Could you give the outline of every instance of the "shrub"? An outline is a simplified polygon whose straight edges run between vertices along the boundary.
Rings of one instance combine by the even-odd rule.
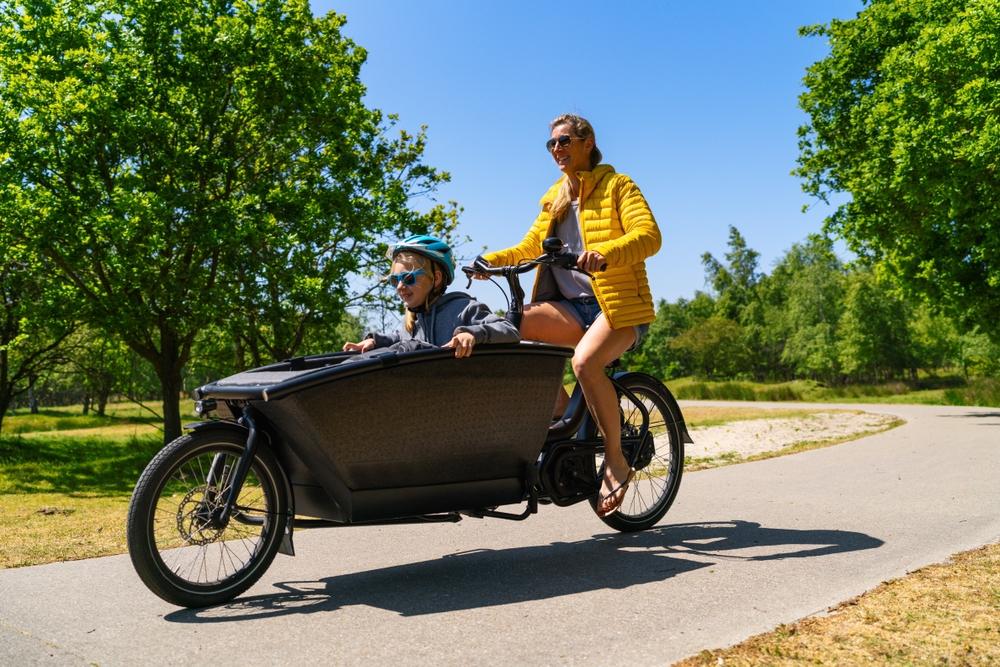
[[[1000,379],[994,378],[979,378],[970,381],[967,386],[960,388],[949,388],[944,391],[944,397],[947,404],[956,405],[991,406],[1000,407]]]

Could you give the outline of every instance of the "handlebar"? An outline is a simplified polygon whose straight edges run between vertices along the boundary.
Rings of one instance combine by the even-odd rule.
[[[460,268],[470,280],[467,286],[471,286],[471,280],[475,275],[498,276],[518,275],[529,272],[539,265],[550,265],[578,272],[593,278],[592,274],[577,267],[579,256],[567,250],[560,240],[554,237],[550,237],[542,244],[547,252],[532,260],[526,260],[514,265],[493,267],[480,256],[476,257],[471,265]],[[608,266],[604,264],[599,268],[603,271]],[[557,247],[553,242],[559,243]]]
[[[569,252],[561,240],[555,237],[551,237],[544,240],[542,245],[545,252],[537,258],[520,262],[514,265],[500,266],[493,267],[480,256],[476,257],[471,266],[466,266],[461,269],[468,279],[467,288],[471,286],[473,277],[478,275],[487,276],[502,276],[507,280],[511,297],[506,319],[519,329],[523,312],[524,292],[517,277],[532,270],[539,265],[553,266],[581,273],[593,279],[592,274],[577,267],[579,255]],[[605,264],[599,268],[603,271],[608,266]]]

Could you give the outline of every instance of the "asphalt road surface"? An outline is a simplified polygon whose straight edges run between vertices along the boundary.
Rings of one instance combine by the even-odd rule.
[[[126,555],[0,571],[0,665],[268,664],[313,661],[341,664],[619,664],[660,665],[818,613],[881,583],[958,552],[1000,540],[1000,409],[866,405],[870,411],[900,415],[909,423],[886,433],[806,453],[687,474],[674,506],[658,527],[639,534],[621,535],[605,527],[585,506],[544,507],[525,522],[467,519],[459,524],[325,529],[296,532],[296,557],[279,556],[257,585],[227,606],[188,611],[165,604],[141,585]]]

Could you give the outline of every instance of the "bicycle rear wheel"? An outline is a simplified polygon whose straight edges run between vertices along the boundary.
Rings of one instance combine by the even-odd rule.
[[[127,535],[130,556],[137,573],[150,590],[166,601],[185,607],[199,607],[222,603],[236,597],[257,581],[271,563],[280,545],[287,523],[288,502],[282,474],[278,463],[266,447],[258,448],[229,520],[222,525],[213,517],[224,502],[237,464],[246,445],[240,434],[220,430],[184,435],[167,445],[148,465],[136,485],[129,507]]]
[[[666,513],[677,495],[683,470],[684,448],[679,426],[680,417],[672,407],[676,405],[669,397],[669,390],[652,377],[640,374],[626,374],[617,382],[629,392],[618,391],[622,444],[626,460],[634,462],[636,471],[618,510],[601,518],[606,525],[623,532],[633,532],[647,529],[655,525]],[[598,455],[594,462],[599,480],[603,475],[603,457]],[[594,497],[590,502],[596,509],[598,498]],[[650,417],[645,425],[644,412]]]

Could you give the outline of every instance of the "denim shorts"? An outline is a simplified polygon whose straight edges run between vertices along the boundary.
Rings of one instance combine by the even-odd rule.
[[[556,302],[565,306],[569,314],[580,324],[581,328],[585,331],[591,326],[602,313],[600,305],[595,297],[582,297],[573,299],[564,299]],[[629,350],[636,349],[649,329],[649,324],[642,324],[633,327],[635,332],[635,340]]]
[[[577,321],[585,332],[602,313],[600,304],[595,297],[580,297],[578,298],[561,300],[559,303],[566,305],[570,313]]]

